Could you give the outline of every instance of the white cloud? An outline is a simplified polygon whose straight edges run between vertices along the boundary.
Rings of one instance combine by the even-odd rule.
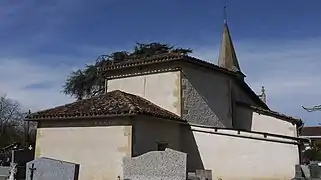
[[[0,59],[0,80],[1,84],[0,89],[0,94],[6,94],[10,98],[14,99],[21,103],[24,107],[30,109],[34,111],[62,104],[71,101],[72,99],[60,93],[64,80],[71,70],[71,68],[64,65],[50,66],[49,65],[36,63],[28,60],[22,59]],[[36,84],[41,84],[44,83],[49,83],[49,86],[45,89],[29,88],[25,88],[29,85]]]
[[[247,75],[246,80],[256,93],[260,93],[260,88],[263,84],[266,88],[267,98],[269,106],[273,109],[287,114],[296,116],[308,120],[308,124],[316,124],[321,112],[309,113],[305,112],[300,105],[311,106],[321,103],[321,72],[319,69],[321,65],[320,57],[321,53],[318,49],[321,45],[321,38],[291,41],[273,42],[256,41],[246,42],[236,42],[235,44],[242,71]],[[83,67],[83,60],[76,63],[67,65],[63,64],[54,66],[45,64],[49,61],[36,62],[25,59],[16,59],[0,58],[0,93],[6,93],[8,97],[18,100],[23,105],[27,108],[31,108],[34,111],[66,103],[72,101],[73,99],[60,93],[63,83],[68,74],[76,67]],[[194,56],[216,63],[219,47],[217,43],[212,46],[195,46],[195,51]],[[49,83],[52,85],[44,89],[25,89],[26,86],[33,84]],[[183,45],[181,47],[190,47]],[[60,55],[55,56],[60,57]]]

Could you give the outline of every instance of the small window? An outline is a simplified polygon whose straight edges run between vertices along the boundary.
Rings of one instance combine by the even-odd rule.
[[[168,147],[168,143],[164,142],[157,142],[157,151],[166,151],[164,150]]]

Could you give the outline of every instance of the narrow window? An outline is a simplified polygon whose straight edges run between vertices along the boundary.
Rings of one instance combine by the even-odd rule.
[[[164,150],[168,147],[168,143],[164,142],[157,142],[157,151],[166,151]]]

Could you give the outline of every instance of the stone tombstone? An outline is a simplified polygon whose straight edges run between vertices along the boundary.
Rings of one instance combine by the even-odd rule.
[[[198,179],[200,178],[196,177],[196,173],[194,172],[188,172],[187,175],[187,180],[200,180]]]
[[[10,172],[10,167],[8,167],[0,166],[0,180],[7,180],[8,176],[9,178]]]
[[[210,170],[196,170],[196,177],[200,179],[201,180],[212,180],[212,171]]]
[[[34,158],[34,152],[33,150],[25,149],[21,149],[17,150],[12,150],[12,154],[11,163],[15,163],[17,166],[16,165],[17,170],[15,176],[15,178],[20,180],[21,179],[25,179],[26,171],[26,163],[33,160]]]
[[[299,178],[304,177],[304,175],[301,168],[301,165],[297,164],[296,166],[295,164],[295,178]]]
[[[301,169],[302,169],[303,177],[308,178],[310,178],[310,170],[308,166],[306,165],[300,165]]]
[[[28,162],[33,160],[34,154],[32,150],[26,149],[21,149],[19,150],[12,150],[12,160],[11,160],[12,162],[17,164],[18,166],[26,164]]]
[[[52,159],[43,157],[36,159],[27,163],[26,168],[26,180],[78,180],[79,174],[79,164],[76,164],[59,160]]]
[[[123,164],[124,168],[124,180],[182,180],[186,180],[187,174],[187,154],[182,152],[176,151],[168,148],[164,151],[153,151],[149,152],[137,157],[129,158],[124,158]]]
[[[314,163],[309,165],[310,173],[311,178],[314,178],[321,179],[321,167],[318,163]]]

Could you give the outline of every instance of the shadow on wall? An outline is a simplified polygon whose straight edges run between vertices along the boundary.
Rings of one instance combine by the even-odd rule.
[[[241,130],[245,130],[250,131],[252,130],[252,126],[253,112],[252,110],[242,107],[236,106],[235,118],[233,120],[233,128]]]
[[[194,172],[197,170],[204,170],[204,167],[198,147],[194,136],[192,130],[190,130],[190,126],[186,125],[181,125],[181,144],[182,152],[187,153],[187,171],[190,172]]]
[[[188,68],[184,71],[184,75],[182,79],[182,85],[184,101],[183,109],[183,118],[189,122],[197,124],[208,125],[218,127],[223,127],[232,128],[232,113],[230,109],[230,99],[229,82],[227,78],[222,77],[218,75],[214,75],[209,72],[203,71],[201,75],[196,71]],[[204,80],[205,76],[208,79]]]
[[[170,148],[170,149],[182,152],[187,153],[187,171],[203,170],[204,168],[198,148],[192,131],[189,125],[177,123],[178,122],[164,121],[156,118],[144,117],[146,118],[138,117],[133,117],[132,136],[132,157],[137,157],[153,151],[158,151],[160,152],[164,150],[164,148]]]

